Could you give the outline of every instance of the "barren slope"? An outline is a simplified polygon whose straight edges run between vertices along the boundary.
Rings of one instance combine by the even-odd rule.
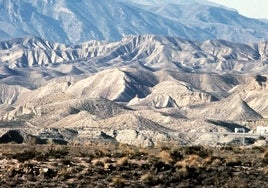
[[[267,57],[268,52],[266,42],[249,45],[233,43],[220,40],[201,42],[188,41],[183,39],[150,35],[126,37],[117,42],[109,43],[93,41],[77,45],[65,45],[49,42],[36,38],[15,39],[1,43],[0,58],[0,120],[1,132],[5,133],[7,127],[16,127],[39,135],[46,134],[58,137],[60,131],[70,131],[76,132],[69,141],[84,142],[91,139],[103,139],[108,141],[150,146],[163,141],[173,141],[181,143],[223,143],[232,141],[233,137],[224,138],[223,132],[229,132],[227,128],[213,122],[231,122],[232,126],[244,127],[247,120],[258,120],[268,116],[267,89]],[[207,134],[202,139],[202,134]]]

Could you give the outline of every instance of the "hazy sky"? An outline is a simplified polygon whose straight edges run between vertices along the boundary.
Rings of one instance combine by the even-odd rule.
[[[244,15],[248,17],[257,18],[264,18],[268,19],[268,0],[209,0],[220,4],[225,5],[225,6],[233,8],[238,10],[240,14]]]

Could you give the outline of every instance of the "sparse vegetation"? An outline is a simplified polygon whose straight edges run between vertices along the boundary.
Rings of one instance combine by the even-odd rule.
[[[231,187],[265,187],[268,176],[267,162],[268,160],[268,149],[261,147],[248,148],[232,146],[217,148],[209,148],[201,146],[191,146],[185,147],[167,145],[163,147],[142,148],[121,144],[105,144],[98,143],[78,146],[31,145],[5,144],[0,145],[1,166],[0,171],[1,187],[86,187],[90,186],[95,187],[107,186],[114,187],[146,187],[150,186],[177,187],[220,187],[224,186]]]

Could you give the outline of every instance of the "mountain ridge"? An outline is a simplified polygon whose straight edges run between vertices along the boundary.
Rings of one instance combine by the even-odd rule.
[[[241,15],[235,10],[207,1],[154,1],[150,3],[143,3],[134,1],[118,0],[113,1],[103,0],[100,2],[82,0],[78,1],[63,0],[59,1],[49,1],[23,0],[19,1],[11,0],[0,0],[0,11],[3,16],[0,25],[0,41],[10,38],[21,37],[27,35],[32,35],[40,37],[50,41],[62,43],[75,44],[91,40],[119,41],[123,36],[132,35],[155,34],[164,36],[179,37],[191,40],[197,40],[202,41],[210,39],[222,39],[237,42],[248,43],[257,42],[268,39],[268,24],[262,20],[252,19]]]
[[[153,35],[143,35],[141,36],[129,36],[124,38],[120,41],[108,43],[93,41],[86,42],[79,45],[67,45],[45,41],[39,38],[30,37],[9,40],[9,41],[0,42],[0,57],[1,65],[11,68],[22,67],[44,67],[56,69],[56,67],[71,66],[70,71],[75,70],[79,75],[90,68],[94,72],[99,69],[103,69],[127,65],[140,66],[154,70],[171,67],[184,71],[193,72],[230,72],[234,71],[239,72],[261,72],[267,70],[268,54],[267,42],[263,42],[249,45],[229,42],[222,40],[211,40],[203,42],[195,42],[173,37],[165,37]],[[88,68],[83,69],[81,61]],[[67,73],[63,70],[62,74]]]

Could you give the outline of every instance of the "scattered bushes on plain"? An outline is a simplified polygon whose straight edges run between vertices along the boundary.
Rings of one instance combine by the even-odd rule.
[[[71,187],[84,186],[99,187],[103,186],[112,187],[150,187],[154,186],[159,187],[194,187],[198,186],[207,187],[237,187],[240,183],[244,185],[251,185],[248,187],[255,187],[258,185],[265,185],[268,177],[268,171],[267,167],[268,159],[268,149],[261,147],[247,148],[234,146],[218,148],[208,148],[201,146],[194,146],[184,147],[169,145],[162,147],[142,148],[125,145],[120,145],[102,144],[101,143],[84,146],[56,146],[52,145],[44,146],[12,145],[0,145],[1,161],[12,161],[4,167],[2,162],[0,170],[1,182],[2,183],[14,188],[24,182],[26,187],[33,186],[25,183],[29,182],[42,187]]]

